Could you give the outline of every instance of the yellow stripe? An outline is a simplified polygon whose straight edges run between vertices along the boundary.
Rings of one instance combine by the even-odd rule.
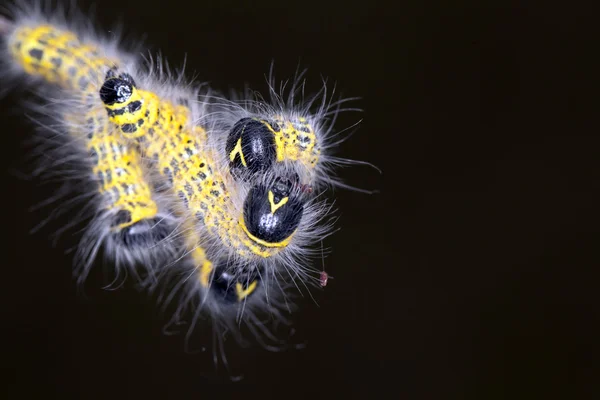
[[[236,155],[239,154],[241,159],[241,161],[244,167],[248,167],[247,166],[244,155],[243,154],[241,142],[242,138],[240,137],[237,142],[235,147],[234,148],[230,153],[229,158],[230,156],[230,161],[234,161]]]
[[[269,248],[273,248],[284,247],[288,245],[291,239],[295,232],[295,231],[287,238],[283,241],[274,243],[270,243],[256,237],[249,232],[246,226],[242,216],[239,221],[239,223],[244,231],[251,240],[261,245]]]

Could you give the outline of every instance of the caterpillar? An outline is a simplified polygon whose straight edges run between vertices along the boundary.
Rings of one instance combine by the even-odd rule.
[[[288,322],[284,314],[293,309],[293,291],[302,286],[309,291],[324,286],[323,271],[310,266],[321,253],[315,246],[334,230],[335,217],[332,204],[324,193],[332,186],[348,187],[334,177],[335,165],[352,163],[329,153],[342,140],[333,133],[336,118],[345,99],[334,101],[326,89],[307,100],[303,98],[302,73],[298,74],[288,92],[277,92],[274,78],[269,81],[271,100],[259,96],[231,100],[204,85],[187,83],[183,73],[173,74],[167,63],[159,59],[142,62],[118,47],[115,40],[107,41],[70,23],[73,15],[51,16],[43,7],[30,4],[10,8],[10,17],[0,17],[3,51],[2,82],[15,81],[27,86],[42,99],[53,98],[51,104],[35,103],[32,108],[38,112],[41,130],[51,130],[61,138],[60,151],[69,155],[64,162],[81,161],[83,173],[80,179],[95,187],[86,199],[94,214],[82,237],[75,259],[75,276],[82,285],[101,252],[119,276],[132,276],[150,291],[157,291],[164,307],[175,304],[172,322],[176,324],[193,315],[186,337],[190,338],[203,315],[210,318],[217,347],[222,348],[221,331],[235,332],[241,321],[264,348],[277,349],[267,341],[281,343],[270,329],[271,322]],[[246,339],[233,334],[241,344]]]

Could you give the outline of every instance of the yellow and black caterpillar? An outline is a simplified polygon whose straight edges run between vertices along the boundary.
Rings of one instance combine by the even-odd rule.
[[[3,83],[19,78],[43,97],[51,92],[53,101],[39,118],[45,125],[49,119],[65,141],[60,151],[79,157],[87,166],[82,178],[95,183],[95,214],[82,238],[74,271],[80,283],[84,281],[97,256],[102,251],[118,272],[132,274],[155,290],[163,280],[177,282],[162,293],[161,300],[167,304],[178,301],[173,321],[177,321],[194,306],[192,329],[201,313],[209,313],[217,327],[233,329],[243,320],[259,340],[272,337],[260,314],[284,321],[284,309],[290,309],[291,288],[325,286],[321,271],[311,266],[311,260],[322,253],[315,247],[333,228],[332,206],[322,195],[330,185],[344,185],[332,178],[332,167],[348,160],[332,158],[328,150],[336,145],[331,134],[340,103],[328,100],[325,91],[304,104],[297,105],[298,84],[292,87],[287,100],[275,92],[271,81],[272,99],[228,100],[201,86],[184,85],[182,77],[173,77],[161,61],[144,65],[112,44],[72,27],[62,20],[49,18],[37,8],[15,7],[11,18],[0,18],[4,54]],[[313,104],[321,95],[321,101],[314,110]]]

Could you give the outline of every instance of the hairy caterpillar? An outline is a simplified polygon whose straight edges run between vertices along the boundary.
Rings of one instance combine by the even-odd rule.
[[[291,287],[299,284],[317,286],[321,272],[310,267],[310,258],[319,254],[310,248],[331,231],[330,207],[323,199],[323,189],[336,182],[331,177],[331,166],[346,161],[329,157],[326,148],[336,145],[330,131],[339,105],[321,94],[299,107],[294,100],[300,86],[292,86],[289,101],[283,101],[270,83],[275,96],[270,103],[260,99],[230,101],[203,88],[189,88],[181,78],[172,77],[160,61],[147,68],[127,54],[83,34],[68,25],[48,19],[30,9],[2,23],[11,74],[27,77],[42,97],[51,93],[55,100],[50,108],[55,129],[68,136],[72,151],[80,154],[89,164],[89,176],[97,185],[98,207],[80,249],[78,277],[83,280],[100,246],[108,247],[114,264],[136,274],[139,266],[154,284],[156,277],[175,277],[179,282],[161,298],[167,303],[174,299],[180,301],[174,319],[179,319],[189,305],[197,304],[194,314],[206,311],[217,321],[233,329],[239,319],[245,320],[257,336],[272,336],[256,314],[269,310],[278,319]],[[321,105],[315,113],[310,107],[320,98]]]

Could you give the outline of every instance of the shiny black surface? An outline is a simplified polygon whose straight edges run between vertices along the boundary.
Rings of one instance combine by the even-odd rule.
[[[71,279],[72,257],[63,251],[75,242],[69,235],[55,245],[48,239],[56,223],[32,235],[28,232],[49,214],[47,208],[32,212],[28,208],[58,191],[19,174],[29,153],[22,143],[35,133],[20,109],[14,107],[16,94],[1,101],[3,144],[0,149],[3,171],[3,283],[2,298],[4,389],[7,398],[126,399],[241,398],[253,391],[282,398],[307,398],[303,390],[312,390],[311,398],[381,398],[376,389],[400,399],[598,399],[600,317],[599,278],[600,177],[597,86],[597,15],[595,3],[512,2],[500,1],[433,2],[333,1],[329,2],[125,1],[101,0],[93,13],[106,31],[119,13],[129,25],[125,33],[132,39],[146,33],[145,40],[178,67],[187,53],[187,71],[221,90],[241,89],[246,82],[266,95],[265,76],[273,59],[277,78],[292,78],[297,66],[308,67],[306,95],[321,88],[321,74],[345,96],[363,99],[346,105],[364,108],[364,113],[343,112],[335,123],[343,130],[362,119],[359,130],[336,148],[340,157],[374,162],[385,174],[361,166],[340,169],[343,181],[361,188],[382,190],[375,196],[337,189],[334,194],[341,230],[325,240],[325,269],[332,278],[323,292],[313,292],[318,308],[306,294],[302,312],[295,317],[296,337],[308,342],[305,349],[271,354],[250,350],[241,354],[245,388],[211,387],[212,360],[209,352],[185,355],[181,335],[165,336],[162,330],[169,318],[157,310],[154,302],[127,285],[122,290],[103,291],[102,267],[94,270],[82,297]],[[212,346],[210,331],[194,349]]]

